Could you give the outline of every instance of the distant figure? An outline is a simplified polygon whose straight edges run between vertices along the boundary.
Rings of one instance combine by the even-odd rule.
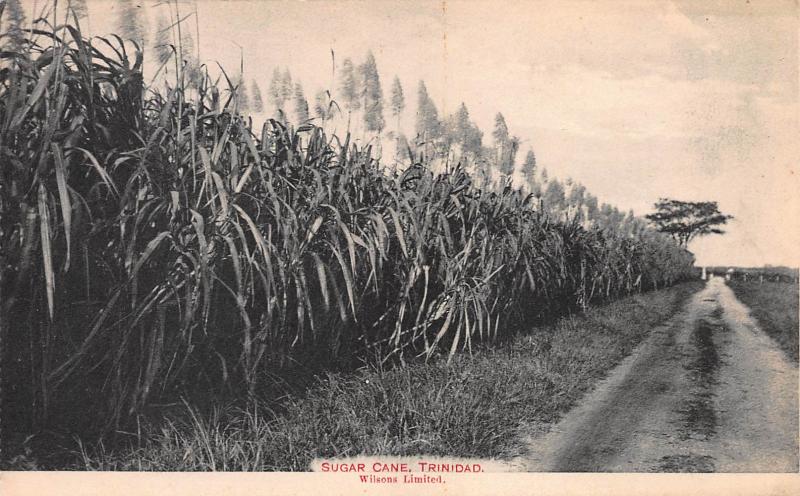
[[[729,268],[726,272],[726,273],[725,277],[726,281],[730,281],[733,274],[734,274],[734,270],[733,268]]]
[[[702,271],[701,279],[705,281],[706,279],[707,281],[707,271],[705,266],[704,268],[703,266]]]

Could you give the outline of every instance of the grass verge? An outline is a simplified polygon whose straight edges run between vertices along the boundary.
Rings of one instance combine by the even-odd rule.
[[[794,364],[798,364],[798,335],[800,327],[798,315],[798,283],[786,282],[730,281],[726,283],[731,287],[737,298],[750,308],[751,315],[756,319],[760,326],[780,347]]]
[[[627,297],[534,329],[499,347],[478,349],[472,357],[459,355],[448,365],[444,360],[414,364],[388,371],[363,370],[352,374],[330,374],[321,378],[301,397],[286,397],[279,412],[262,404],[245,410],[230,406],[203,410],[186,406],[179,414],[145,427],[130,447],[107,451],[102,445],[77,449],[72,462],[61,468],[100,470],[194,471],[199,470],[306,470],[315,457],[422,455],[510,459],[524,452],[523,427],[531,423],[555,422],[648,335],[651,329],[673,316],[691,294],[703,285],[692,281],[668,289]]]

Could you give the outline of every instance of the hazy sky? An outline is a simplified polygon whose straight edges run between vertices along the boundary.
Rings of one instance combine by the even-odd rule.
[[[798,6],[793,2],[732,0],[717,2],[622,1],[430,2],[270,1],[198,0],[201,57],[237,71],[241,45],[246,79],[256,78],[265,92],[274,66],[287,66],[296,80],[302,80],[307,96],[331,85],[331,49],[339,64],[346,56],[360,62],[369,48],[375,55],[386,95],[393,75],[400,76],[407,98],[406,124],[412,125],[418,79],[424,79],[442,114],[453,111],[463,100],[489,140],[495,112],[502,111],[512,132],[523,140],[522,156],[530,145],[535,149],[538,165],[559,178],[574,177],[602,200],[643,216],[659,197],[718,201],[722,211],[736,216],[725,235],[696,240],[690,247],[701,264],[798,264],[798,129]],[[95,33],[111,32],[114,0],[90,0],[91,26]],[[155,2],[142,0],[154,16]]]

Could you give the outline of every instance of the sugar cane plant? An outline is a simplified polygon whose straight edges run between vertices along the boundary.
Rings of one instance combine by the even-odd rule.
[[[181,79],[148,87],[142,78],[142,52],[136,44],[117,37],[84,39],[76,17],[61,26],[42,21],[20,34],[20,49],[0,51],[0,304],[5,414],[41,426],[67,419],[53,419],[54,405],[68,405],[101,431],[119,427],[149,404],[191,389],[230,390],[252,397],[271,372],[294,360],[397,365],[409,360],[449,356],[526,328],[539,317],[560,314],[599,300],[674,283],[688,275],[694,258],[666,236],[642,226],[629,230],[585,225],[578,218],[549,214],[536,199],[510,187],[495,190],[478,188],[460,165],[438,174],[412,153],[405,171],[387,173],[370,150],[307,123],[296,129],[276,118],[257,130],[237,109],[236,85],[223,75],[221,84],[206,75],[188,86]]]

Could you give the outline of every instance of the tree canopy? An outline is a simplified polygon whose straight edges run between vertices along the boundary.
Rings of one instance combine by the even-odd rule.
[[[661,198],[654,206],[655,212],[645,217],[654,224],[658,230],[672,236],[681,246],[686,247],[695,237],[711,234],[722,234],[726,232],[719,227],[725,224],[734,217],[720,213],[717,202],[687,202],[671,199]]]

